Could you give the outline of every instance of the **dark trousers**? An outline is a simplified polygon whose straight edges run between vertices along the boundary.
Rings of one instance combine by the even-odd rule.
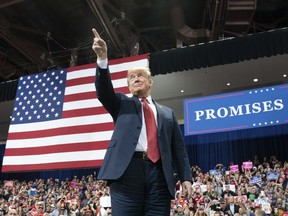
[[[112,211],[112,216],[170,216],[170,208],[171,196],[168,190],[161,164],[161,162],[154,163],[150,162],[152,161],[135,158],[133,158],[124,174],[120,179],[110,182],[110,187]]]

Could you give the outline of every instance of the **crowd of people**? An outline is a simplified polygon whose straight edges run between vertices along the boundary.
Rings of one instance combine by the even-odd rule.
[[[265,157],[261,163],[256,156],[254,160],[249,163],[254,165],[250,168],[246,168],[241,165],[239,169],[233,170],[228,168],[236,167],[232,163],[226,168],[221,164],[217,164],[215,169],[210,170],[213,172],[202,173],[198,166],[192,166],[193,180],[193,195],[189,199],[182,197],[180,191],[175,198],[176,202],[172,202],[171,211],[171,216],[188,215],[186,216],[197,215],[241,215],[243,216],[254,215],[256,211],[264,210],[265,215],[282,215],[288,211],[288,163],[279,161],[275,156],[271,156],[270,161]]]
[[[239,164],[239,170],[230,170],[230,166],[225,168],[222,164],[217,164],[210,172],[203,173],[200,167],[196,166],[192,166],[191,171],[193,176],[192,181],[193,192],[191,197],[184,197],[181,191],[181,183],[177,181],[175,197],[171,202],[171,211],[170,216],[199,216],[212,215],[216,216],[225,215],[239,215],[243,216],[256,215],[284,215],[288,210],[288,162],[280,162],[274,155],[269,160],[265,159],[260,161],[255,157],[252,168],[245,168]],[[31,181],[5,180],[1,182],[0,189],[0,215],[25,215],[38,216],[79,215],[104,216],[113,214],[109,201],[109,188],[105,181],[97,180],[96,174],[87,176],[68,178],[65,180],[54,179],[50,178],[46,180],[42,179],[38,179]]]

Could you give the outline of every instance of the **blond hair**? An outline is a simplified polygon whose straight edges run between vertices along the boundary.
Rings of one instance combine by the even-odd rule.
[[[146,77],[151,78],[151,72],[149,68],[147,67],[135,67],[130,69],[129,69],[127,73],[127,78],[129,78],[129,77],[132,73],[139,72],[143,72],[148,76]]]
[[[151,82],[152,82],[151,76],[151,72],[149,68],[147,67],[133,67],[135,68],[128,69],[127,74],[127,83],[129,87],[129,78],[131,74],[136,72],[140,72],[144,73]]]

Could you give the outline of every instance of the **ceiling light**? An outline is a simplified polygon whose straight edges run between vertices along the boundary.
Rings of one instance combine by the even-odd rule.
[[[231,86],[230,85],[229,81],[228,83],[226,83],[227,86]]]
[[[179,91],[182,93],[184,93],[184,90]]]
[[[252,80],[254,81],[252,82],[258,82],[258,79],[256,78]]]
[[[287,75],[285,74],[283,74],[283,77],[287,77]]]

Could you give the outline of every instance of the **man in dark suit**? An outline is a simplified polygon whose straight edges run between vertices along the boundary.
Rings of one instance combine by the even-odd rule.
[[[228,214],[229,215],[234,215],[235,213],[239,213],[239,209],[240,207],[239,205],[235,203],[234,196],[229,196],[228,199],[228,203],[224,210],[224,212]]]
[[[174,173],[176,172],[182,184],[182,190],[185,195],[191,197],[192,188],[191,181],[192,179],[189,162],[183,138],[173,110],[157,103],[152,99],[150,94],[153,83],[149,68],[135,68],[128,71],[127,81],[130,92],[133,96],[129,97],[122,93],[115,93],[111,80],[108,66],[107,53],[107,46],[105,42],[99,35],[95,29],[92,29],[94,36],[94,42],[92,48],[95,52],[97,56],[96,81],[96,88],[98,99],[112,116],[114,123],[114,131],[110,142],[102,165],[98,175],[98,179],[107,180],[110,188],[112,209],[113,216],[127,216],[131,215],[140,216],[161,215],[165,216],[170,214],[170,200],[174,197],[175,191],[175,182]],[[151,138],[150,134],[154,125],[155,138]],[[150,111],[149,119],[146,113],[147,108]],[[151,147],[152,142],[157,144]],[[154,151],[150,150],[154,147]]]

